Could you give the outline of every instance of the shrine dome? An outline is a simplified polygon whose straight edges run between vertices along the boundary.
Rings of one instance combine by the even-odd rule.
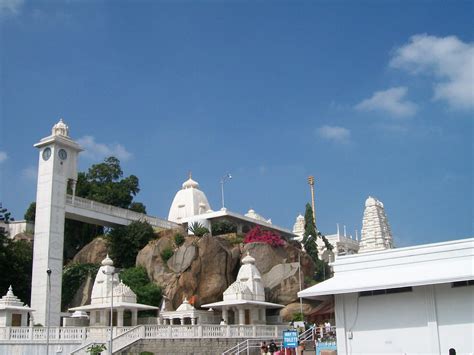
[[[199,190],[199,183],[192,179],[191,175],[190,173],[189,179],[182,184],[182,189],[177,192],[174,198],[169,211],[168,220],[177,223],[181,223],[183,219],[205,213],[211,210],[211,208],[207,198],[203,191]]]

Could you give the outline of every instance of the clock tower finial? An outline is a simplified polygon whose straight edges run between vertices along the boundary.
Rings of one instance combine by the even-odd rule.
[[[59,122],[53,126],[52,131],[52,135],[55,136],[59,135],[67,137],[69,137],[69,128],[64,122],[62,118],[60,118]]]

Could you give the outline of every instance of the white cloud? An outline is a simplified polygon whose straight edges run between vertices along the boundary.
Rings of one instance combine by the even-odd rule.
[[[0,151],[0,163],[2,163],[9,158],[8,157],[8,156],[6,152]]]
[[[117,143],[109,144],[100,143],[96,142],[94,136],[83,136],[77,140],[80,146],[81,146],[86,150],[80,154],[87,158],[97,160],[101,160],[112,155],[120,160],[125,161],[131,158],[132,154],[126,150],[126,148],[122,145]]]
[[[24,0],[0,0],[0,15],[15,15],[19,13],[22,6],[23,6]]]
[[[426,74],[434,77],[434,99],[439,100],[446,100],[452,108],[461,109],[465,109],[474,108],[474,43],[466,43],[460,40],[455,36],[440,37],[432,36],[425,34],[419,34],[411,37],[408,43],[395,50],[393,58],[390,62],[390,66],[397,68],[404,69],[414,74]]]
[[[331,126],[326,125],[319,127],[317,130],[318,135],[323,138],[337,143],[349,143],[351,134],[349,130],[347,128],[336,126]]]
[[[29,166],[22,170],[21,176],[26,180],[35,181],[37,180],[37,167],[35,166]]]
[[[407,87],[393,87],[395,88],[390,88],[384,91],[377,91],[369,98],[364,100],[355,106],[356,110],[367,111],[377,111],[386,112],[391,115],[397,117],[409,117],[414,115],[417,110],[417,105],[414,103],[405,99],[407,91]]]

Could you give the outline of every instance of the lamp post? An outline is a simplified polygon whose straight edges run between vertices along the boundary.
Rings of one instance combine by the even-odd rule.
[[[110,314],[110,325],[109,344],[109,353],[112,355],[113,353],[113,348],[112,350],[113,342],[113,281],[114,275],[118,273],[119,272],[115,270],[114,266],[108,266],[111,268],[108,272],[104,270],[102,272],[106,275],[110,276],[110,281],[111,279],[110,286],[111,293]]]
[[[299,264],[299,290],[301,293],[302,289],[301,271],[301,253],[300,251],[298,255],[300,257],[298,258]],[[300,313],[304,321],[303,312],[302,299],[300,295],[299,300],[300,298]]]
[[[50,315],[51,295],[51,275],[52,271],[49,267],[46,271],[47,273],[47,295],[48,299],[47,316],[47,321],[46,328],[47,332],[46,339],[46,355],[49,355],[49,350],[50,330]]]
[[[223,177],[222,178],[220,182],[221,184],[221,194],[222,206],[223,210],[225,208],[224,195],[224,183],[228,180],[232,179],[232,175],[229,173],[228,173]]]

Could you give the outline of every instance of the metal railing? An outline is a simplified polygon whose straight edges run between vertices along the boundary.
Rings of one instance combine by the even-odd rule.
[[[122,208],[109,205],[91,200],[71,195],[66,195],[66,205],[67,205],[88,210],[109,215],[115,217],[122,218],[131,221],[145,221],[155,227],[170,229],[178,227],[179,225],[175,223],[162,219]]]
[[[271,338],[265,337],[267,338],[251,339],[247,339],[239,343],[238,344],[222,353],[222,355],[233,354],[231,355],[236,355],[244,353],[248,354],[256,349],[260,349],[264,341],[268,345],[273,340],[277,345],[279,349],[282,342],[282,337],[269,337]]]

